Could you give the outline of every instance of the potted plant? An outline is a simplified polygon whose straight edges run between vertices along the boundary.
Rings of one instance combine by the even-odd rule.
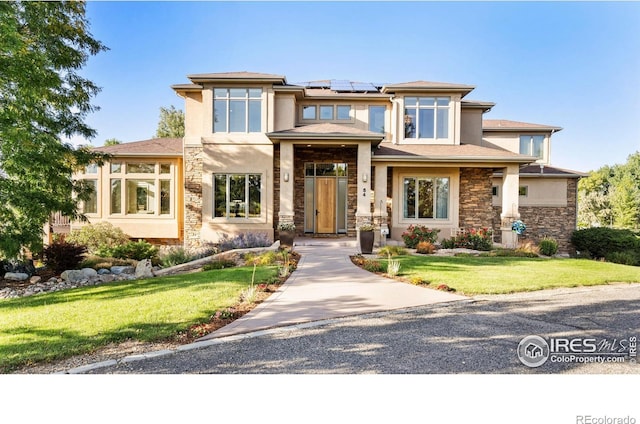
[[[362,254],[371,254],[373,249],[374,239],[374,226],[368,223],[364,223],[359,227],[360,243],[360,250]]]
[[[285,247],[292,248],[293,246],[295,235],[295,230],[296,228],[294,223],[279,223],[277,228],[279,236],[280,243],[280,247]]]

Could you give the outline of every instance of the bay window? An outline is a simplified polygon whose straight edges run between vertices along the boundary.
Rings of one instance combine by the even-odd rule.
[[[120,162],[111,164],[109,199],[110,215],[124,215],[166,216],[172,214],[173,204],[172,185],[174,169],[171,163],[155,162]]]
[[[403,180],[403,217],[406,219],[449,219],[449,190],[450,182],[448,177],[405,177]]]
[[[261,174],[213,174],[214,196],[214,210],[213,214],[214,218],[228,218],[238,219],[259,218],[262,210],[261,205],[262,197]]]

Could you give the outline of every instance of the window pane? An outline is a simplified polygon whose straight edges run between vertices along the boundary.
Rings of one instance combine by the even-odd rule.
[[[230,216],[238,218],[246,217],[246,176],[239,174],[233,174],[229,176],[229,204]]]
[[[121,206],[122,203],[121,200],[122,193],[121,188],[122,184],[120,179],[111,179],[110,203],[111,207],[110,212],[112,214],[118,214],[122,213]]]
[[[260,89],[249,89],[249,97],[252,98],[261,98],[262,92],[262,90]]]
[[[214,176],[214,217],[227,217],[226,208],[227,203],[226,198],[226,188],[227,174],[219,174]]]
[[[339,105],[341,106],[337,106],[337,119],[340,120],[350,120],[350,118],[351,106],[345,105]]]
[[[405,138],[416,138],[416,109],[405,109],[405,116],[404,120],[405,126]]]
[[[90,164],[86,166],[85,170],[85,174],[97,174],[97,172],[98,168],[96,164]]]
[[[528,196],[528,186],[520,186],[519,189],[519,196]]]
[[[316,164],[316,176],[335,176],[336,174],[336,164]]]
[[[160,214],[170,214],[171,212],[170,180],[161,180],[160,183]]]
[[[305,178],[305,202],[304,206],[305,210],[305,221],[304,228],[305,232],[313,232],[314,230],[315,209],[314,202],[314,188],[315,178]]]
[[[450,99],[449,97],[438,97],[437,100],[437,105],[440,107],[449,105]]]
[[[434,138],[434,121],[435,109],[419,109],[419,134],[418,138]]]
[[[171,169],[171,164],[160,164],[160,174],[169,174]]]
[[[384,122],[384,115],[386,108],[383,106],[371,106],[369,109],[369,131],[377,133],[385,133]]]
[[[422,179],[418,181],[418,218],[433,218],[433,201],[434,197],[433,188],[433,180],[426,180]]]
[[[261,175],[249,175],[249,181],[248,179],[249,188],[249,217],[251,218],[260,217],[261,213]]]
[[[347,194],[348,186],[346,178],[338,178],[337,209],[337,228],[338,232],[346,232],[347,228],[346,218],[347,212]]]
[[[315,168],[314,163],[305,163],[305,176],[314,176],[315,174]]]
[[[416,197],[415,188],[415,179],[411,178],[404,178],[404,218],[415,218],[415,201]]]
[[[436,181],[437,188],[436,205],[436,218],[444,219],[448,218],[449,192],[449,178],[437,178]]]
[[[423,97],[419,98],[419,103],[420,107],[429,106],[435,106],[435,98],[431,97]]]
[[[230,97],[235,98],[246,98],[247,94],[247,90],[245,89],[229,89]]]
[[[405,106],[416,106],[417,104],[417,98],[415,97],[406,97],[405,100]]]
[[[214,89],[214,98],[226,98],[228,93],[228,90],[226,89]]]
[[[539,158],[543,158],[543,148],[544,136],[533,136],[532,139],[532,156],[535,156]]]
[[[332,120],[333,118],[333,106],[320,106],[320,119],[323,120]]]
[[[227,132],[227,100],[215,100],[214,103],[213,132]]]
[[[261,132],[261,102],[258,100],[250,100],[249,103],[249,132]]]
[[[126,185],[127,191],[126,195],[127,201],[127,213],[132,214],[153,214],[155,211],[155,185],[153,180],[127,180]]]
[[[151,174],[155,173],[155,164],[153,163],[129,163],[131,164],[127,164],[127,172],[128,174],[139,173],[151,173]]]
[[[242,100],[230,100],[229,117],[229,132],[246,132],[246,101]]]
[[[448,120],[449,114],[449,109],[437,109],[437,138],[448,138],[448,128],[449,124]]]
[[[520,136],[520,154],[529,155],[531,155],[531,151],[530,147],[531,141],[531,137],[529,136]]]
[[[339,163],[337,164],[336,165],[336,174],[339,176],[347,176],[347,164],[345,163]]]
[[[115,163],[111,163],[110,168],[110,172],[113,173],[121,173],[122,168],[122,164],[118,162],[113,162]]]
[[[304,106],[303,109],[303,119],[310,120],[315,120],[316,118],[316,107],[314,106]]]
[[[91,187],[91,192],[90,196],[88,200],[84,202],[84,206],[83,211],[85,213],[97,213],[97,180],[86,180],[87,184]]]

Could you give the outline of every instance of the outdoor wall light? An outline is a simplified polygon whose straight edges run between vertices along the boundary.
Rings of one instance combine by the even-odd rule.
[[[284,181],[287,182],[289,181],[289,173],[287,172],[285,172],[283,176]]]
[[[362,181],[366,183],[368,180],[368,175],[367,173],[363,173],[362,177]]]

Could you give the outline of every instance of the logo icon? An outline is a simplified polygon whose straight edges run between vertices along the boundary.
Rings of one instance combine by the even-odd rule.
[[[550,351],[548,343],[540,336],[525,336],[520,342],[517,349],[517,353],[518,357],[523,364],[529,367],[533,368],[541,366],[548,360]]]

